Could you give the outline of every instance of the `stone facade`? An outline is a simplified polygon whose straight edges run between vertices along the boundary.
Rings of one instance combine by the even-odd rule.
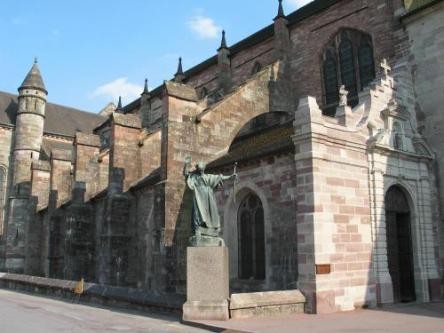
[[[444,177],[442,166],[444,162],[444,156],[442,150],[438,148],[443,144],[440,127],[444,126],[442,115],[440,111],[444,102],[444,94],[441,87],[444,79],[444,51],[442,46],[444,37],[442,32],[444,28],[444,3],[437,3],[437,4],[415,14],[404,18],[404,23],[408,31],[410,42],[410,51],[412,56],[410,62],[413,69],[413,76],[415,92],[416,108],[419,130],[431,146],[436,157],[435,179],[438,180],[440,194],[444,189],[442,180]],[[444,244],[441,240],[439,250],[441,261],[441,277],[443,277],[444,261]],[[440,209],[439,215],[443,216],[444,199],[441,194],[438,206]],[[444,239],[444,230],[443,223],[439,223],[437,227],[440,234],[440,240]],[[416,5],[414,1],[412,5]]]
[[[17,122],[0,125],[0,167],[6,172],[3,237],[0,243],[0,267],[8,271],[68,280],[80,279],[105,285],[129,287],[146,292],[182,295],[186,294],[186,250],[190,234],[191,205],[182,174],[184,157],[208,163],[209,172],[229,174],[237,161],[238,180],[226,182],[216,193],[229,259],[231,292],[256,292],[299,289],[305,295],[307,312],[325,313],[404,300],[411,296],[422,302],[442,297],[444,260],[442,210],[442,157],[440,152],[442,92],[438,91],[442,84],[442,3],[431,2],[408,13],[402,0],[318,0],[285,17],[281,8],[272,25],[228,48],[225,35],[216,56],[183,73],[180,65],[174,81],[169,81],[150,92],[146,88],[139,99],[122,108],[105,112],[106,119],[79,113],[79,124],[94,123],[94,127],[61,135],[49,130],[53,109],[45,100],[46,91],[33,66],[32,84],[22,84],[18,105],[10,104],[3,112],[16,108]],[[406,259],[413,276],[409,282],[398,280],[398,260]],[[394,188],[401,198],[389,203],[389,194]],[[348,101],[343,89],[339,97],[339,83],[349,89]],[[332,77],[337,94],[331,104]]]

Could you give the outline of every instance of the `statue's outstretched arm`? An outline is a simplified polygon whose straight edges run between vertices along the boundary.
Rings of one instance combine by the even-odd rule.
[[[222,175],[222,180],[228,180],[237,178],[238,174],[237,176],[237,161],[234,166],[233,174],[226,176]]]
[[[221,176],[222,180],[229,180],[237,177],[237,174],[233,174],[231,175],[226,175],[228,176],[223,175]]]

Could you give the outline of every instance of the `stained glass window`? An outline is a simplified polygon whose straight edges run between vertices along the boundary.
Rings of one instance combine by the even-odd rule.
[[[359,47],[359,53],[358,57],[359,65],[360,76],[361,86],[362,89],[366,87],[370,83],[374,80],[375,76],[375,72],[373,54],[373,50],[369,43],[365,42]]]
[[[337,103],[339,98],[338,88],[338,84],[337,71],[336,62],[331,53],[332,52],[327,52],[327,55],[323,65],[324,79],[324,84],[326,99],[326,105]]]
[[[353,98],[357,96],[357,89],[355,68],[353,50],[353,46],[350,40],[346,36],[340,44],[339,49],[339,54],[341,74],[341,78],[342,84],[344,84],[349,93],[349,105],[353,100]]]
[[[375,65],[373,55],[373,47],[371,37],[368,35],[352,29],[344,29],[329,42],[324,53],[322,67],[325,98],[325,103],[324,114],[330,115],[334,116],[339,99],[339,87],[343,84],[348,92],[348,103],[352,108],[358,104],[358,92],[370,84],[375,79]]]

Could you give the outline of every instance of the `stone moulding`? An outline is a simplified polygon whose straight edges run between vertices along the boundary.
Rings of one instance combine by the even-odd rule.
[[[81,296],[80,301],[96,304],[136,310],[153,310],[180,313],[182,305],[186,299],[180,295],[153,294],[145,291],[132,288],[122,287],[117,287],[92,283],[84,283],[84,292]],[[17,274],[0,273],[0,289],[5,289],[22,291],[45,296],[69,299],[73,299],[74,295],[74,288],[78,282]]]
[[[274,316],[274,315],[298,313],[304,313],[305,299],[304,295],[298,290],[290,290],[286,291],[277,291],[252,293],[232,294],[230,304],[230,314],[231,318],[236,319],[255,317]]]

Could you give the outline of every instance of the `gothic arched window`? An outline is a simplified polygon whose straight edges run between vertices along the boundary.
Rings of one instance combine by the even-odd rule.
[[[394,149],[401,150],[403,150],[403,146],[402,131],[401,125],[397,122],[395,122],[393,126],[393,143]]]
[[[258,196],[252,193],[244,198],[239,208],[238,217],[239,252],[239,279],[252,279],[261,280],[265,279],[265,244],[264,221],[264,213],[262,203]]]
[[[357,95],[357,86],[355,68],[354,61],[353,46],[351,41],[344,35],[340,44],[339,49],[339,54],[341,77],[341,81],[349,93],[349,100],[355,99]]]
[[[200,92],[200,97],[201,99],[205,98],[208,94],[208,89],[205,87],[203,87]]]
[[[7,177],[6,170],[5,168],[0,166],[0,235],[1,235],[3,231],[4,215],[5,203],[6,193]]]
[[[355,30],[348,29],[344,29],[334,37],[325,48],[322,60],[322,67],[324,94],[324,101],[325,105],[324,110],[324,114],[334,115],[339,99],[339,87],[344,84],[348,93],[348,104],[353,107],[357,105],[358,101],[358,92],[362,90],[372,82],[375,77],[375,66],[372,41],[370,36]]]
[[[252,74],[255,74],[261,71],[263,67],[261,63],[259,62],[255,62],[254,66],[253,64]]]
[[[373,49],[368,41],[363,41],[359,47],[358,56],[360,76],[361,85],[364,87],[371,83],[375,76],[375,72],[373,54]]]
[[[336,61],[330,51],[327,51],[326,58],[324,61],[323,67],[324,75],[325,89],[326,103],[327,105],[332,104],[336,104],[339,98],[337,70]]]

